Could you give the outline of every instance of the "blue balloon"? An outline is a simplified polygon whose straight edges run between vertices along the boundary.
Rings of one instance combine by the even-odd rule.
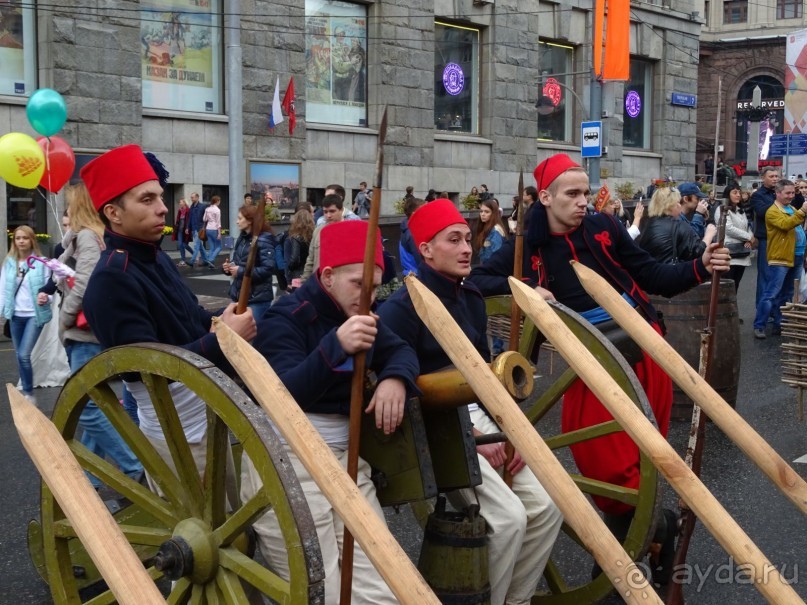
[[[34,130],[45,137],[49,137],[61,131],[67,119],[67,106],[61,94],[54,90],[45,87],[34,92],[29,99],[26,108],[26,114],[30,123]]]

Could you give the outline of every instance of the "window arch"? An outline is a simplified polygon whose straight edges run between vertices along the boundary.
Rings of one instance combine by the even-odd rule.
[[[784,86],[777,78],[765,75],[760,75],[748,79],[740,88],[737,94],[736,112],[736,145],[734,159],[740,161],[747,159],[748,141],[750,129],[750,121],[740,112],[743,108],[749,106],[753,96],[753,91],[756,86],[760,86],[763,106],[771,108],[771,115],[760,124],[760,149],[762,149],[768,129],[773,133],[782,133],[784,126]]]

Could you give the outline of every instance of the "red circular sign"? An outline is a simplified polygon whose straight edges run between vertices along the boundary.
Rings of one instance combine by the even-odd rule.
[[[543,88],[543,95],[549,98],[552,102],[553,106],[557,107],[560,104],[562,95],[562,89],[560,84],[557,79],[549,77],[546,81]]]

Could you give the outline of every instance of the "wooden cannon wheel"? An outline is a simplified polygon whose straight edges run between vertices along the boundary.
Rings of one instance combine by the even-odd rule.
[[[323,567],[313,521],[294,471],[283,455],[280,443],[264,412],[246,396],[242,390],[209,361],[180,348],[153,344],[143,344],[109,349],[91,360],[65,384],[54,408],[52,420],[81,465],[131,504],[114,515],[121,529],[155,581],[164,575],[177,581],[160,585],[169,592],[168,603],[248,603],[247,592],[254,589],[280,603],[320,602],[323,597]],[[55,603],[85,603],[84,587],[101,579],[45,483],[41,490],[41,543],[30,545],[35,563],[40,556]],[[138,457],[164,494],[162,498],[85,448],[75,436],[81,410],[91,397]],[[138,373],[148,389],[164,434],[168,436],[176,474],[166,463],[123,409],[110,383],[124,373]],[[200,478],[167,386],[172,382],[181,382],[203,399],[207,407],[206,473]],[[290,580],[284,580],[248,556],[250,525],[271,507],[278,516],[289,558]],[[262,478],[264,489],[246,502],[227,505],[225,478],[227,463],[226,449],[232,442],[238,442]],[[105,591],[88,601],[95,604],[115,602],[111,591]],[[238,467],[241,456],[233,456]]]
[[[655,520],[659,504],[657,471],[648,457],[642,453],[640,464],[640,486],[638,490],[591,479],[572,473],[572,478],[584,493],[607,497],[636,506],[636,512],[623,543],[624,550],[637,562],[645,556],[655,529]],[[643,389],[633,371],[611,343],[577,314],[562,305],[554,307],[563,321],[586,346],[655,426],[655,420]],[[571,367],[562,373],[532,404],[525,412],[552,450],[556,450],[600,436],[622,430],[615,420],[566,434],[548,435],[539,422],[561,399],[565,392],[578,377]],[[548,562],[544,575],[549,591],[536,594],[531,603],[538,605],[575,605],[598,602],[614,589],[604,573],[595,579],[575,585],[565,579],[555,551]],[[544,338],[527,318],[523,326],[518,351],[529,360]],[[486,298],[488,316],[510,316],[511,296]],[[564,524],[563,531],[582,549],[581,543],[571,528]],[[590,565],[582,575],[589,579]]]

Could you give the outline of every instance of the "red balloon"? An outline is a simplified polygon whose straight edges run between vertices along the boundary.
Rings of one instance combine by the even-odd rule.
[[[37,142],[44,152],[45,158],[45,170],[39,184],[49,192],[56,193],[70,180],[75,168],[75,155],[70,145],[57,135],[49,137],[38,137]]]

